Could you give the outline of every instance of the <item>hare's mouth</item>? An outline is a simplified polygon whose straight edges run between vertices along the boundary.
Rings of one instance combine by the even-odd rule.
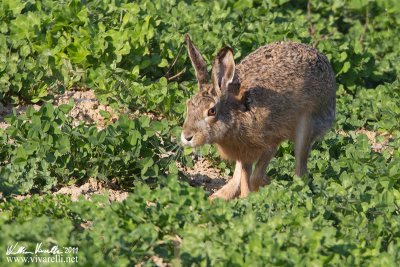
[[[184,146],[186,146],[195,147],[196,145],[194,141],[195,140],[194,135],[193,135],[189,137],[185,136],[183,132],[181,134],[181,141]]]
[[[199,135],[185,136],[183,132],[181,134],[181,141],[182,145],[192,147],[197,147],[201,146],[205,144],[207,140],[201,135]]]

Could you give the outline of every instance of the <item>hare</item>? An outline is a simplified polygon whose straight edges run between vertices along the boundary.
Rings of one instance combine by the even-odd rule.
[[[243,59],[239,64],[235,66],[233,50],[226,46],[220,50],[213,61],[211,78],[207,72],[205,60],[186,33],[185,37],[189,57],[194,68],[198,82],[198,93],[188,100],[186,114],[181,139],[183,145],[194,147],[206,144],[215,144],[222,158],[236,162],[233,176],[226,185],[210,196],[210,199],[221,198],[227,200],[237,197],[246,197],[250,191],[256,191],[269,182],[265,174],[266,169],[278,146],[283,141],[289,139],[295,143],[295,170],[298,177],[307,173],[307,160],[313,143],[316,139],[321,138],[330,127],[335,118],[336,94],[335,75],[327,58],[315,49],[306,45],[289,41],[285,42],[276,42],[259,48]]]

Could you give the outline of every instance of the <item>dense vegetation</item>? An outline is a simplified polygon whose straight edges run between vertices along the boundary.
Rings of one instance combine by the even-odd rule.
[[[38,112],[29,107],[25,114],[7,116],[8,128],[0,131],[0,190],[4,197],[0,205],[0,265],[8,264],[4,248],[17,242],[32,247],[38,242],[50,245],[79,246],[79,266],[125,266],[137,263],[151,266],[160,261],[176,266],[258,266],[273,265],[296,266],[346,265],[397,266],[400,262],[400,48],[400,2],[396,0],[362,1],[358,0],[302,1],[273,0],[209,1],[122,1],[101,0],[89,1],[67,0],[1,0],[0,5],[0,102],[5,103],[39,103],[42,107]],[[323,140],[316,144],[309,160],[309,175],[302,179],[294,176],[293,144],[283,143],[267,172],[274,179],[269,186],[245,199],[210,204],[203,189],[191,187],[182,180],[175,161],[189,165],[193,163],[188,152],[177,147],[176,140],[183,117],[185,101],[196,89],[196,82],[182,42],[187,31],[209,61],[223,44],[232,45],[237,61],[259,46],[277,40],[295,40],[313,45],[328,56],[337,75],[337,123]],[[52,104],[53,95],[79,87],[94,89],[99,100],[117,109],[126,108],[142,114],[151,114],[163,119],[153,120],[145,115],[135,117],[122,115],[118,121],[99,131],[94,125],[80,124],[74,128],[68,114],[74,102],[55,108]],[[127,200],[110,204],[105,196],[73,202],[66,196],[53,196],[48,192],[61,185],[83,182],[91,177],[105,181],[114,179],[131,193]],[[214,150],[202,149],[217,165],[228,172],[230,167],[216,159]],[[32,197],[20,201],[13,198],[15,194],[31,193]],[[371,140],[359,130],[376,132],[376,140]]]

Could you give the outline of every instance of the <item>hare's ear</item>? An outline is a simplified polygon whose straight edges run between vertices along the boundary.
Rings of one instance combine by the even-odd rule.
[[[206,64],[204,59],[199,51],[192,42],[188,33],[185,35],[185,39],[187,46],[188,54],[192,64],[195,69],[196,77],[198,81],[199,89],[200,90],[202,90],[202,85],[209,83],[210,77],[209,79],[209,75],[207,71]]]
[[[218,53],[214,60],[212,71],[212,80],[214,88],[217,94],[219,95],[227,90],[229,83],[231,83],[234,77],[235,73],[235,65],[233,51],[230,47],[223,47]]]

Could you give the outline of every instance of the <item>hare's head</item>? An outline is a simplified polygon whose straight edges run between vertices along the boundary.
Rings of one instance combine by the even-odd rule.
[[[214,60],[212,71],[212,78],[209,77],[204,59],[198,50],[191,41],[188,34],[185,37],[189,56],[195,71],[198,82],[198,93],[187,101],[186,117],[181,136],[181,140],[183,144],[193,147],[200,146],[207,143],[209,144],[218,142],[224,138],[229,130],[232,123],[234,113],[240,108],[241,102],[237,96],[240,86],[237,78],[235,75],[235,64],[232,49],[228,47],[222,48],[217,55]]]

